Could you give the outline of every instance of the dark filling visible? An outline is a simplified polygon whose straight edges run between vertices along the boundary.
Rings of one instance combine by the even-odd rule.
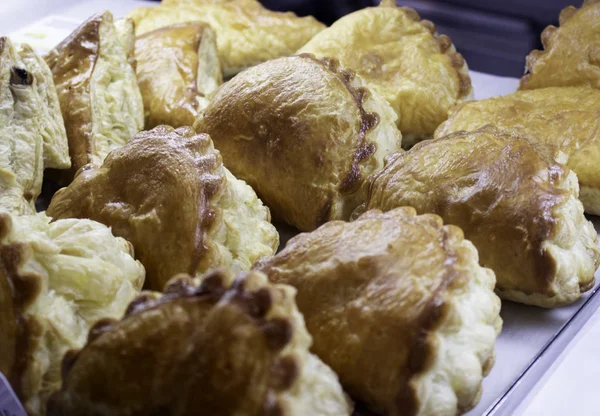
[[[26,69],[16,67],[12,67],[11,70],[10,85],[23,85],[27,86],[32,85],[33,81],[32,75]]]

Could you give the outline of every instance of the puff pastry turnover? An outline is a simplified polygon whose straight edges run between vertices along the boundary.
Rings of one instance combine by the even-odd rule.
[[[119,322],[102,321],[91,330],[88,343],[81,351],[65,359],[66,376],[61,390],[51,400],[48,415],[124,416],[129,415],[171,414],[183,416],[204,414],[214,416],[244,415],[337,416],[349,415],[351,410],[334,372],[309,351],[311,339],[294,301],[295,290],[289,286],[269,284],[265,276],[258,272],[244,273],[234,283],[231,289],[225,289],[228,277],[214,271],[197,288],[183,278],[176,279],[167,287],[165,295],[157,300],[142,295],[130,305],[127,315]]]
[[[113,21],[113,15],[108,11],[91,17],[51,51],[47,56],[46,60],[52,71],[67,132],[70,154],[74,172],[89,162],[100,166],[109,152],[127,142],[139,131],[143,129],[144,121],[143,102],[135,77],[134,40],[133,23],[129,20]]]
[[[542,143],[565,154],[567,161],[567,166],[575,172],[579,180],[580,190],[579,198],[582,202],[586,212],[596,215],[600,214],[600,130],[600,91],[585,87],[552,87],[533,90],[521,91],[505,96],[465,103],[453,109],[448,120],[440,126],[436,132],[437,138],[459,130],[471,131],[488,124],[492,124],[499,129],[525,136],[531,141]]]
[[[195,126],[197,130],[209,133],[218,149],[222,152],[225,164],[237,176],[247,181],[271,209],[276,217],[302,230],[310,230],[331,219],[347,219],[352,211],[366,197],[361,186],[365,177],[383,166],[385,156],[400,149],[401,136],[395,125],[396,115],[384,99],[366,89],[362,80],[350,70],[339,67],[337,61],[329,59],[318,60],[309,54],[275,59],[244,71],[221,87]]]
[[[215,32],[207,25],[199,23],[185,23],[157,29],[139,36],[136,41],[137,79],[144,102],[145,118],[145,125],[147,129],[163,124],[177,127],[193,125],[199,113],[207,104],[210,96],[222,82],[222,74],[216,48]]]
[[[535,50],[531,52],[526,61],[526,74],[521,80],[519,89],[530,89],[554,86],[589,86],[600,89],[600,2],[596,0],[585,0],[580,10],[571,5],[562,11],[559,18],[560,27],[549,26],[542,32],[541,39],[544,47],[543,51]]]
[[[260,257],[273,254],[278,247],[278,233],[270,223],[270,214],[249,186],[238,180],[223,167],[220,154],[214,148],[210,137],[205,134],[197,135],[190,127],[175,129],[164,125],[142,132],[126,145],[112,152],[101,167],[83,169],[69,186],[58,191],[53,198],[47,212],[54,218],[90,218],[111,227],[113,232],[133,243],[137,257],[146,267],[148,287],[154,290],[162,290],[166,282],[177,273],[195,274],[217,266],[224,266],[237,271],[247,269]]]
[[[275,58],[292,54],[326,26],[311,17],[299,17],[290,12],[285,13],[269,11],[256,0],[235,0],[231,1],[174,2],[154,7],[141,7],[133,10],[129,15],[134,21],[137,36],[162,27],[184,22],[197,21],[208,23],[217,34],[218,53],[225,76],[230,77],[244,69]]]
[[[70,166],[66,134],[51,73],[44,61],[27,45],[23,45],[19,50],[15,49],[10,40],[5,37],[0,37],[0,210],[21,214],[35,214],[34,202],[41,191],[43,172],[44,168],[65,168]]]
[[[352,396],[367,403],[373,409],[386,415],[410,415],[453,416],[466,411],[476,404],[481,393],[481,380],[493,365],[495,339],[501,328],[500,301],[493,291],[495,282],[494,272],[479,266],[477,251],[456,226],[444,226],[440,217],[429,214],[418,216],[413,208],[405,207],[383,213],[373,209],[350,223],[338,221],[331,222],[310,233],[301,234],[289,241],[285,249],[274,257],[261,260],[255,268],[265,273],[272,282],[289,284],[297,288],[297,305],[305,318],[307,327],[314,340],[313,351],[338,374],[343,385]]]
[[[447,118],[448,109],[458,102],[472,98],[473,94],[467,64],[446,35],[437,35],[433,23],[421,19],[415,10],[396,6],[394,1],[385,1],[378,7],[366,8],[345,16],[313,38],[298,51],[312,53],[319,57],[336,57],[343,66],[354,69],[365,81],[368,87],[382,96],[389,102],[398,115],[398,125],[402,133],[404,146],[409,146],[420,140],[430,138],[438,125]]]
[[[488,126],[472,132],[457,132],[441,138],[419,144],[408,152],[391,157],[385,169],[373,175],[368,202],[356,212],[366,209],[389,210],[399,206],[412,206],[420,213],[432,212],[440,215],[446,223],[459,226],[478,249],[482,264],[494,270],[497,280],[496,290],[505,299],[546,307],[560,306],[576,301],[582,293],[593,286],[595,271],[600,261],[600,254],[597,247],[597,235],[591,223],[585,219],[581,202],[577,199],[579,189],[576,175],[564,165],[556,161],[544,146],[537,146],[520,136],[503,133]]]
[[[61,363],[63,356],[68,350],[81,347],[85,344],[88,332],[92,325],[101,318],[119,318],[125,311],[127,306],[138,294],[144,280],[144,270],[141,264],[133,259],[133,248],[123,239],[114,237],[106,226],[89,220],[70,219],[53,222],[43,213],[27,216],[15,216],[0,212],[0,371],[6,375],[22,401],[29,415],[45,415],[46,402],[50,394],[61,387]]]

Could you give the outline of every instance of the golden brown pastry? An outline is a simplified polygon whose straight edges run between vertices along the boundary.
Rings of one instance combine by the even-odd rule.
[[[27,45],[22,45],[18,51],[7,37],[0,37],[0,210],[18,214],[35,214],[35,201],[41,191],[43,171],[45,167],[65,168],[70,165],[66,134],[51,73],[44,61]]]
[[[298,53],[314,53],[318,58],[327,56],[337,58],[342,66],[354,69],[365,81],[369,88],[386,99],[398,115],[398,124],[403,136],[403,146],[409,146],[421,140],[431,138],[436,127],[447,118],[448,109],[455,104],[473,98],[473,94],[467,64],[446,35],[437,35],[433,23],[421,19],[415,10],[396,6],[396,1],[383,1],[379,7],[366,8],[345,16],[312,38]]]
[[[579,180],[580,191],[579,198],[582,202],[586,212],[596,215],[600,214],[600,91],[584,87],[552,87],[533,90],[521,91],[505,96],[465,103],[453,109],[448,120],[440,126],[436,132],[437,138],[459,130],[473,131],[487,124],[492,124],[500,130],[526,136],[529,140],[545,144],[565,155],[567,166],[575,172]]]
[[[481,381],[493,365],[495,339],[501,328],[500,301],[493,292],[495,280],[493,271],[479,266],[477,251],[457,227],[443,225],[441,218],[429,214],[418,216],[413,208],[405,207],[383,213],[373,209],[350,223],[338,221],[331,222],[310,233],[301,234],[289,241],[285,249],[274,257],[262,259],[254,268],[266,274],[272,282],[290,284],[298,289],[297,304],[306,321],[307,328],[314,340],[313,351],[338,374],[343,386],[352,396],[365,402],[374,410],[386,415],[453,416],[467,411],[478,402],[481,392]]]
[[[578,9],[571,5],[561,12],[559,17],[560,27],[549,26],[542,32],[541,39],[544,47],[543,51],[535,50],[530,53],[526,60],[526,73],[520,81],[520,89],[531,89],[555,86],[588,86],[600,89],[600,24],[600,2],[596,0],[584,0],[582,7]]]
[[[218,53],[225,76],[230,77],[244,69],[275,58],[292,54],[326,26],[311,17],[298,17],[292,12],[283,13],[267,10],[256,0],[232,0],[234,1],[178,2],[152,7],[142,7],[134,9],[129,15],[135,23],[137,36],[165,26],[192,21],[200,21],[209,24],[217,34]]]
[[[160,291],[171,277],[178,273],[196,274],[217,266],[224,266],[236,271],[248,269],[260,257],[274,254],[278,245],[278,233],[270,223],[269,212],[249,186],[233,177],[223,166],[219,152],[214,149],[210,136],[196,133],[189,127],[175,129],[163,125],[151,130],[142,132],[126,145],[112,152],[101,167],[83,169],[69,186],[60,190],[55,194],[47,211],[53,218],[90,218],[111,227],[113,233],[132,242],[137,257],[146,268],[148,288]]]
[[[597,235],[591,223],[584,218],[582,205],[577,198],[579,189],[576,175],[561,163],[557,162],[544,146],[538,146],[519,136],[501,132],[489,126],[470,132],[459,132],[415,146],[411,151],[391,157],[385,169],[373,175],[368,202],[356,212],[366,209],[380,209],[386,211],[401,206],[412,206],[420,213],[435,213],[441,216],[445,223],[459,226],[478,249],[482,265],[494,270],[497,280],[496,291],[505,299],[546,307],[561,306],[575,301],[594,285],[594,273],[600,262],[600,253],[597,247]]]
[[[276,217],[302,230],[311,230],[330,220],[348,218],[354,208],[364,200],[363,178],[383,166],[385,156],[400,149],[401,136],[395,125],[396,115],[384,99],[366,89],[361,79],[350,70],[339,67],[335,60],[318,60],[308,54],[272,60],[244,71],[225,84],[220,88],[196,125],[197,131],[208,132],[223,155],[225,165],[238,177],[247,181],[270,208]]]
[[[158,29],[139,36],[136,41],[137,78],[144,103],[145,125],[147,129],[163,124],[177,127],[193,125],[199,113],[207,104],[209,98],[222,82],[222,74],[216,47],[215,33],[208,25],[199,23],[184,23]]]
[[[61,220],[53,222],[44,214],[21,216],[0,213],[0,361],[0,371],[7,376],[30,416],[45,415],[46,402],[50,394],[61,387],[61,361],[66,351],[84,346],[89,329],[101,318],[120,318],[127,306],[138,294],[144,280],[144,270],[141,264],[133,259],[132,245],[121,238],[115,238],[106,226],[89,220]]]
[[[220,416],[241,415],[340,416],[349,415],[351,410],[334,372],[308,351],[312,341],[294,301],[295,290],[289,286],[269,284],[265,276],[258,272],[242,273],[229,290],[225,284],[231,278],[217,271],[205,277],[201,285],[197,288],[184,278],[175,279],[167,288],[165,296],[157,300],[142,295],[131,304],[123,320],[101,322],[91,330],[88,343],[82,350],[66,358],[64,364],[66,377],[61,390],[50,401],[48,416],[68,415],[75,416],[177,415],[182,416],[203,415]]]
[[[88,163],[93,163],[99,166],[110,151],[123,145],[142,129],[144,123],[143,105],[135,74],[133,23],[129,20],[113,22],[112,14],[107,11],[91,17],[51,51],[46,58],[54,77],[67,132],[73,172]]]

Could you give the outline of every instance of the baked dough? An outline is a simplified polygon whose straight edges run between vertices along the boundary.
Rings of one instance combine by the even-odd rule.
[[[225,165],[238,177],[247,181],[270,208],[276,217],[302,230],[311,230],[332,219],[347,219],[355,207],[364,200],[363,178],[381,168],[387,155],[400,149],[401,136],[395,125],[396,115],[384,99],[366,89],[361,79],[350,70],[339,67],[337,61],[330,59],[317,60],[311,54],[275,59],[244,71],[221,87],[195,126],[197,130],[210,134],[217,148],[222,152]]]
[[[259,261],[255,268],[265,273],[272,282],[289,284],[297,288],[297,305],[305,318],[307,327],[314,340],[313,351],[338,374],[343,385],[350,394],[384,415],[453,416],[467,411],[479,401],[482,377],[490,371],[494,361],[494,342],[501,328],[500,301],[493,291],[495,282],[494,272],[479,266],[477,251],[456,226],[444,226],[440,217],[429,214],[418,216],[413,208],[405,207],[383,213],[373,209],[350,223],[338,221],[331,222],[310,233],[301,234],[289,241],[285,249],[274,257]]]
[[[582,202],[586,212],[597,215],[600,213],[600,91],[586,87],[552,87],[533,90],[520,91],[506,96],[465,103],[453,109],[448,120],[440,126],[436,132],[437,138],[459,130],[471,131],[488,124],[492,124],[501,130],[526,136],[529,140],[546,144],[563,153],[567,159],[567,166],[575,172],[579,181],[580,191],[579,198]]]
[[[93,16],[86,21],[57,46],[47,55],[46,60],[53,74],[66,127],[73,172],[88,163],[93,163],[99,166],[109,152],[123,145],[142,129],[144,124],[143,103],[135,76],[134,41],[133,23],[129,20],[114,22],[112,14],[107,11]]]
[[[88,332],[92,325],[101,318],[118,318],[124,313],[128,304],[138,295],[144,280],[144,270],[141,264],[133,259],[133,248],[123,238],[115,238],[106,226],[92,221],[71,219],[52,222],[45,214],[22,216],[0,213],[0,336],[0,371],[8,377],[30,416],[45,415],[46,401],[50,394],[61,387],[61,359],[68,350],[81,347],[85,344]]]
[[[35,214],[35,201],[41,191],[43,171],[44,167],[63,168],[70,166],[66,134],[51,73],[42,59],[26,43],[17,51],[7,37],[0,37],[0,210],[20,214]]]
[[[535,50],[530,53],[526,60],[526,73],[520,81],[520,89],[531,89],[555,86],[588,86],[600,89],[600,2],[596,0],[585,0],[580,9],[570,6],[561,11],[559,19],[560,27],[549,26],[542,32],[541,39],[544,47],[543,51]]]
[[[136,40],[135,50],[137,62],[137,78],[144,103],[145,117],[145,125],[147,129],[163,124],[177,127],[193,125],[199,113],[207,104],[210,97],[222,82],[222,73],[217,54],[215,34],[208,25],[199,23],[185,23],[157,29],[139,36]]]
[[[391,157],[385,169],[373,175],[368,202],[356,212],[366,209],[380,209],[386,211],[401,206],[412,206],[420,213],[432,212],[441,216],[445,223],[459,226],[478,249],[482,265],[494,270],[497,280],[496,291],[505,299],[546,307],[562,306],[578,300],[583,292],[592,288],[594,281],[594,273],[600,262],[600,253],[597,247],[597,235],[591,223],[585,219],[581,202],[577,199],[579,189],[576,175],[561,163],[557,162],[545,146],[537,146],[522,137],[501,132],[489,126],[470,132],[457,132],[441,138],[419,144],[408,152]]]
[[[449,38],[444,35],[438,35],[432,22],[420,19],[418,13],[413,9],[396,6],[396,1],[383,1],[381,6],[363,9],[343,17],[314,37],[300,49],[298,53],[312,53],[319,57],[336,57],[342,66],[354,69],[365,81],[369,89],[379,94],[387,100],[398,115],[398,124],[403,136],[403,144],[406,148],[418,141],[430,138],[438,125],[446,119],[449,108],[455,104],[473,98],[473,92],[466,62],[456,50]]]
[[[142,7],[134,9],[129,15],[134,21],[137,35],[166,26],[191,21],[201,21],[209,24],[217,34],[217,43],[219,56],[225,77],[230,77],[244,69],[275,58],[292,54],[326,26],[311,17],[299,17],[291,12],[284,13],[267,10],[256,0],[234,0],[225,2],[208,1],[204,2],[180,2],[152,7]]]
[[[278,245],[278,233],[270,223],[270,214],[249,186],[233,177],[223,166],[219,152],[214,149],[210,136],[196,133],[189,127],[176,129],[166,126],[159,126],[152,130],[142,132],[126,145],[112,152],[101,167],[83,169],[69,186],[60,190],[55,194],[47,211],[53,218],[90,218],[111,227],[114,233],[133,243],[137,257],[146,267],[148,288],[161,291],[167,281],[177,273],[195,274],[217,266],[224,266],[235,271],[246,270],[260,257],[274,254]]]
[[[311,339],[294,302],[295,290],[289,286],[269,284],[265,276],[258,272],[244,273],[235,282],[231,289],[224,288],[227,277],[218,271],[207,275],[198,289],[182,276],[169,284],[164,296],[157,300],[143,296],[132,303],[125,318],[119,322],[102,321],[90,333],[88,344],[79,352],[68,357],[64,364],[66,376],[62,389],[50,401],[48,416],[68,415],[109,416],[176,414],[180,416],[205,415],[217,416],[242,415],[338,416],[349,415],[351,410],[335,373],[310,352]]]

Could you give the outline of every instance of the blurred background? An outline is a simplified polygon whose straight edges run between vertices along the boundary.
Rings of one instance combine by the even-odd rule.
[[[573,4],[579,7],[582,0],[542,0],[397,0],[398,4],[415,8],[423,18],[433,21],[439,32],[450,36],[458,50],[464,55],[471,69],[498,75],[519,77],[523,74],[526,55],[533,49],[541,49],[540,33],[549,24],[558,25],[558,15],[564,7]],[[302,15],[313,15],[326,24],[330,24],[340,17],[358,9],[379,4],[379,0],[260,0],[264,5],[273,10],[285,11],[290,10]]]

